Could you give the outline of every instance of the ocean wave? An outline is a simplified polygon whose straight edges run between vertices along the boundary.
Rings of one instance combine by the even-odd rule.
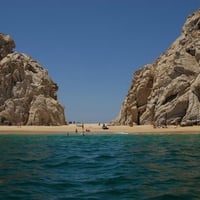
[[[191,200],[193,199],[193,195],[183,194],[178,195],[172,194],[161,194],[163,195],[159,195],[149,198],[144,199],[147,200]]]
[[[27,137],[23,140],[18,140],[13,143],[11,136],[0,145],[1,158],[0,171],[0,199],[16,199],[25,200],[46,199],[55,200],[68,199],[93,200],[112,199],[116,200],[127,199],[156,200],[163,199],[200,199],[199,189],[200,185],[200,154],[195,152],[199,152],[200,143],[196,136],[190,136],[190,140],[185,136],[157,136],[115,135],[100,135],[89,137],[65,137],[56,135],[45,139],[45,149],[43,139],[38,139],[43,136],[36,136],[31,138],[32,147],[37,146],[37,148],[29,148],[26,142]],[[12,151],[6,150],[8,143],[12,147]]]

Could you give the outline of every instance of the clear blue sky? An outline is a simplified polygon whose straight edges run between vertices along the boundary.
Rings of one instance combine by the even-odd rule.
[[[170,45],[180,34],[182,26],[185,21],[187,16],[198,9],[200,5],[199,0],[88,0],[0,0],[0,5],[1,32],[9,34],[15,40],[16,46],[16,51],[28,54],[34,59],[40,62],[43,67],[48,70],[51,77],[59,86],[58,96],[60,101],[64,106],[67,120],[72,120],[86,122],[105,122],[110,121],[118,115],[122,102],[127,94],[134,71],[146,64],[153,62],[157,57],[167,49]]]

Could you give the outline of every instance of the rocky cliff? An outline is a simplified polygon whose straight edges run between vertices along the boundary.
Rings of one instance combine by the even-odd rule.
[[[158,126],[161,125],[172,124],[191,125],[199,123],[200,117],[200,10],[199,10],[188,17],[182,29],[181,34],[169,48],[169,49],[151,64],[147,65],[135,72],[130,88],[121,108],[119,115],[115,121],[115,124],[125,124],[132,125],[136,124],[140,125],[145,124],[154,124]]]
[[[0,33],[0,125],[19,125],[17,124],[26,125],[62,125],[66,124],[65,119],[64,110],[60,103],[57,101],[57,97],[56,93],[58,89],[58,87],[51,79],[48,75],[47,70],[43,69],[39,63],[27,55],[15,52],[13,52],[13,48],[15,48],[15,44],[11,37],[8,35]]]

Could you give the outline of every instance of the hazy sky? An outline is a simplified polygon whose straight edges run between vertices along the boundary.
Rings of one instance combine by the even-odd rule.
[[[15,40],[16,46],[16,51],[28,54],[34,59],[38,61],[44,68],[48,70],[51,77],[59,86],[58,98],[65,108],[66,119],[84,122],[106,122],[112,120],[118,115],[122,102],[128,92],[134,71],[135,71],[144,65],[152,62],[169,47],[172,42],[180,35],[182,26],[185,21],[187,16],[198,9],[200,5],[199,0],[5,0],[0,0],[0,5],[1,32],[8,34]]]

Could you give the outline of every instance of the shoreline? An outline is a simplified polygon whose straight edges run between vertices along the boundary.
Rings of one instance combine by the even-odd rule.
[[[69,124],[71,125],[57,126],[0,126],[0,135],[5,134],[53,134],[60,133],[65,134],[74,133],[79,133],[79,134],[84,132],[85,134],[100,133],[108,133],[135,134],[200,134],[200,126],[190,126],[184,127],[176,126],[169,126],[165,128],[155,128],[151,125],[140,125],[131,127],[129,126],[108,126],[109,129],[104,130],[103,128],[102,130],[102,125],[94,124],[84,124],[84,128],[75,124]]]

